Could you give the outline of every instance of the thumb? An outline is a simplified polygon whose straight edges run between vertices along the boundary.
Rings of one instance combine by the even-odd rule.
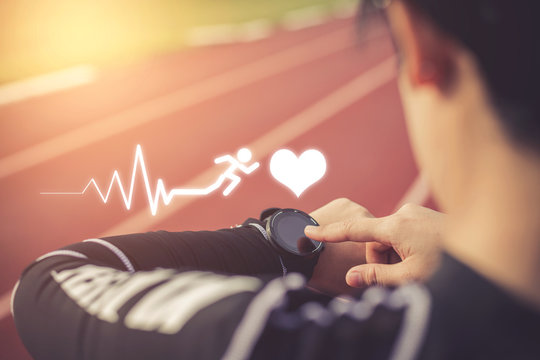
[[[364,264],[353,267],[346,273],[346,281],[349,286],[356,287],[365,287],[373,285],[390,286],[402,284],[408,280],[406,266],[407,265],[402,262],[395,264]]]

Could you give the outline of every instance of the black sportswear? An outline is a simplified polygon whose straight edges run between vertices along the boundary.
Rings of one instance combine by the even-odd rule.
[[[305,278],[310,276],[317,259],[279,258],[253,223],[262,224],[251,218],[241,227],[210,232],[158,232],[91,239],[42,256],[25,270],[14,293],[14,318],[21,340],[35,359],[246,359],[486,359],[540,359],[540,314],[524,305],[458,261],[446,255],[439,271],[427,285],[411,284],[394,289],[372,287],[350,299],[332,298],[305,288]]]

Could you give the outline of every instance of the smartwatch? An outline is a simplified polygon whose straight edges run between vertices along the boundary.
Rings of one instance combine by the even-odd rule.
[[[302,211],[294,209],[280,209],[272,214],[271,216],[265,219],[266,223],[266,227],[267,239],[273,248],[283,255],[291,255],[299,257],[313,257],[320,253],[324,248],[324,243],[308,238],[304,233],[305,227],[309,225],[315,226],[319,226],[316,220],[306,213]]]

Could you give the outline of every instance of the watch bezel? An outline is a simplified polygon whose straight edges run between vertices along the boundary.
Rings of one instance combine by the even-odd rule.
[[[317,247],[310,252],[306,253],[300,253],[288,245],[287,242],[280,238],[280,237],[275,230],[276,223],[279,218],[285,214],[289,213],[293,213],[300,214],[306,218],[310,222],[315,226],[319,226],[318,222],[314,219],[308,214],[300,210],[289,208],[285,209],[281,209],[277,211],[267,220],[266,225],[266,230],[269,237],[271,245],[278,251],[283,254],[292,255],[302,257],[308,257],[316,254],[322,251],[324,247],[324,243],[319,241]],[[311,241],[317,241],[310,238],[308,239]]]

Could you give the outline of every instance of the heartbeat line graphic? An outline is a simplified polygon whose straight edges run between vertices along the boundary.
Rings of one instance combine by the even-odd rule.
[[[240,170],[246,174],[249,174],[259,167],[259,163],[256,162],[247,167],[243,164],[251,160],[252,155],[249,149],[243,148],[238,151],[236,158],[230,155],[225,155],[215,159],[214,163],[228,162],[231,164],[225,172],[219,176],[215,182],[206,188],[196,189],[175,188],[167,192],[162,178],[158,179],[154,194],[153,194],[148,176],[141,146],[137,144],[129,191],[127,195],[121,179],[117,169],[115,170],[105,196],[93,177],[81,192],[42,192],[39,194],[48,195],[84,195],[91,185],[93,185],[103,202],[107,203],[114,184],[117,183],[121,193],[127,210],[130,210],[132,201],[135,181],[138,167],[140,169],[144,182],[148,200],[152,215],[156,215],[158,210],[159,200],[163,200],[164,205],[169,205],[172,200],[175,196],[190,196],[188,195],[202,196],[207,195],[218,189],[224,182],[228,178],[231,182],[222,193],[227,197],[240,182],[241,178],[234,174],[235,170]]]

